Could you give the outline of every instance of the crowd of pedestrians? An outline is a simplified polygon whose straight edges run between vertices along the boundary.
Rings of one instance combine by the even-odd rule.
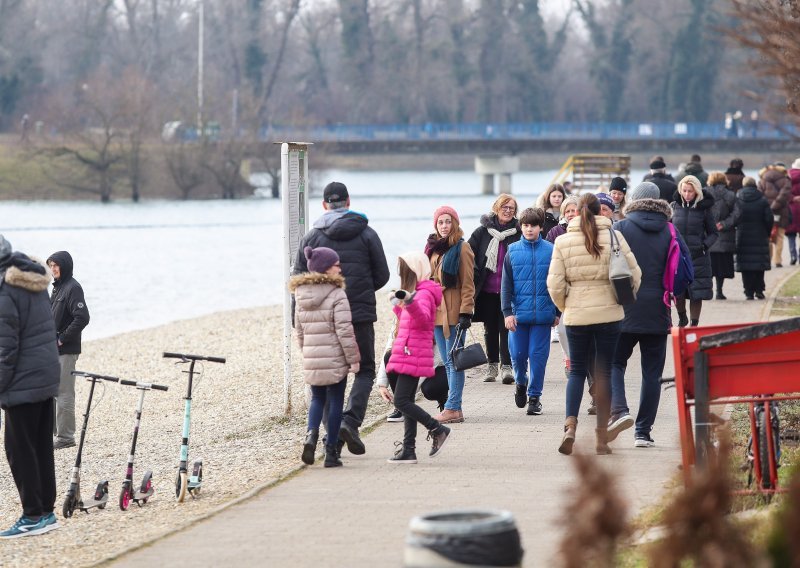
[[[662,156],[652,157],[645,180],[633,186],[618,176],[600,191],[574,195],[561,184],[547,186],[533,207],[521,208],[513,195],[500,194],[466,241],[457,209],[443,204],[432,215],[433,231],[419,249],[399,256],[397,265],[402,287],[389,295],[396,322],[385,358],[387,371],[395,381],[379,381],[380,395],[396,407],[389,421],[404,421],[405,433],[390,463],[417,463],[416,442],[418,423],[427,429],[432,445],[429,456],[438,456],[452,432],[445,424],[465,422],[464,371],[454,364],[453,352],[464,346],[465,333],[475,321],[483,323],[486,360],[482,380],[513,385],[514,404],[533,417],[544,412],[545,371],[552,341],[561,343],[567,380],[564,431],[558,452],[572,454],[585,385],[589,385],[589,414],[596,414],[596,453],[608,455],[621,431],[634,427],[634,447],[646,448],[656,445],[651,435],[657,416],[670,327],[698,326],[704,301],[725,300],[724,281],[742,272],[743,293],[747,300],[764,299],[764,271],[781,266],[783,239],[788,239],[791,265],[798,262],[797,234],[800,229],[800,158],[788,169],[780,162],[761,169],[758,180],[745,174],[743,160],[733,159],[726,171],[705,172],[700,155],[695,155],[672,177]],[[346,186],[336,181],[324,188],[324,214],[304,238],[295,264],[292,285],[297,295],[296,325],[304,352],[307,382],[315,386],[302,461],[312,464],[325,400],[329,417],[325,466],[338,465],[343,442],[354,455],[366,451],[358,432],[375,377],[374,322],[376,318],[374,295],[388,280],[388,268],[379,238],[368,226],[366,215],[351,210]],[[324,396],[316,376],[319,359],[309,347],[309,326],[331,321],[320,344],[337,364],[332,381],[343,394],[348,371],[357,374],[343,422],[338,426],[342,396]],[[444,366],[447,394],[437,394],[441,412],[432,417],[414,402],[419,384],[436,375],[437,360]],[[625,392],[626,367],[637,345],[641,354],[641,386],[637,417],[631,416]],[[616,250],[627,265],[636,299],[621,305],[608,274]],[[670,251],[677,248],[694,273],[685,290],[672,296],[667,270]],[[297,284],[311,278],[315,287],[325,286],[327,303],[320,300],[310,307]],[[350,302],[352,324],[332,307],[334,293],[340,310]],[[360,352],[360,370],[352,349],[354,340]],[[315,269],[309,258],[328,259]],[[322,316],[314,311],[327,310],[332,315]]]

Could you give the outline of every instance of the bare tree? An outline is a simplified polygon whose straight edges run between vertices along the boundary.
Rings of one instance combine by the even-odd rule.
[[[178,188],[181,199],[188,200],[193,192],[206,181],[206,172],[203,165],[207,160],[208,144],[188,144],[183,142],[165,144],[164,156],[168,170],[173,181]]]

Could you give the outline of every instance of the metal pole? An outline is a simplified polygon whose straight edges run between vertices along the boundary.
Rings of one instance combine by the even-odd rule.
[[[710,451],[709,392],[708,361],[708,355],[701,350],[694,353],[694,372],[695,416],[696,462],[697,467],[704,470],[708,467],[708,460]]]
[[[204,95],[203,91],[204,55],[204,0],[200,0],[199,4],[198,33],[198,62],[197,105],[197,121],[198,135],[203,137],[203,117]]]
[[[238,88],[233,89],[232,110],[232,138],[234,139],[238,138],[238,114],[239,92]]]
[[[283,256],[284,282],[288,282],[291,275],[291,261],[290,257],[291,251],[289,230],[284,225],[288,222],[290,213],[289,206],[289,144],[283,143],[281,147],[281,193],[284,223],[283,240]],[[283,347],[284,363],[284,411],[287,416],[291,415],[291,350],[292,330],[291,297],[288,288],[284,288],[283,314],[284,318],[284,343]]]

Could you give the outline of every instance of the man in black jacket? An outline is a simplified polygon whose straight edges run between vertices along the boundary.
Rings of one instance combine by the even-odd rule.
[[[53,397],[58,393],[59,367],[53,318],[48,305],[47,288],[49,281],[45,267],[19,252],[13,252],[10,244],[0,235],[0,406],[5,412],[5,449],[11,471],[21,499],[23,514],[13,526],[0,533],[0,538],[7,539],[44,533],[59,527],[53,512],[56,496],[56,486],[52,440],[53,422]]]
[[[57,341],[61,371],[60,387],[56,401],[56,422],[54,448],[59,449],[75,446],[75,377],[70,374],[75,370],[76,362],[81,351],[81,333],[88,323],[90,318],[82,287],[73,277],[73,259],[67,251],[57,251],[46,260],[53,273],[53,289],[50,301],[57,332]]]
[[[323,207],[326,211],[314,224],[312,229],[302,239],[293,268],[293,274],[308,272],[308,267],[303,251],[306,246],[331,248],[338,253],[346,286],[345,290],[351,309],[353,327],[361,358],[360,369],[354,380],[340,430],[339,439],[345,442],[350,452],[359,455],[365,453],[365,447],[359,436],[358,429],[364,420],[367,404],[375,378],[375,344],[374,323],[377,319],[375,293],[388,282],[390,274],[380,238],[369,225],[365,215],[350,210],[350,199],[346,186],[339,182],[331,182],[325,188],[323,194]]]
[[[666,172],[666,165],[661,157],[655,157],[653,161],[649,164],[650,172],[645,176],[644,181],[649,181],[658,187],[659,191],[659,198],[669,202],[673,201],[673,196],[677,189],[677,185],[671,175]]]

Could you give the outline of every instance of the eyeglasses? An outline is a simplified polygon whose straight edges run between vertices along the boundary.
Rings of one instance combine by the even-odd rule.
[[[508,206],[501,206],[500,209],[501,211],[510,212],[512,213],[516,211],[516,207]]]

